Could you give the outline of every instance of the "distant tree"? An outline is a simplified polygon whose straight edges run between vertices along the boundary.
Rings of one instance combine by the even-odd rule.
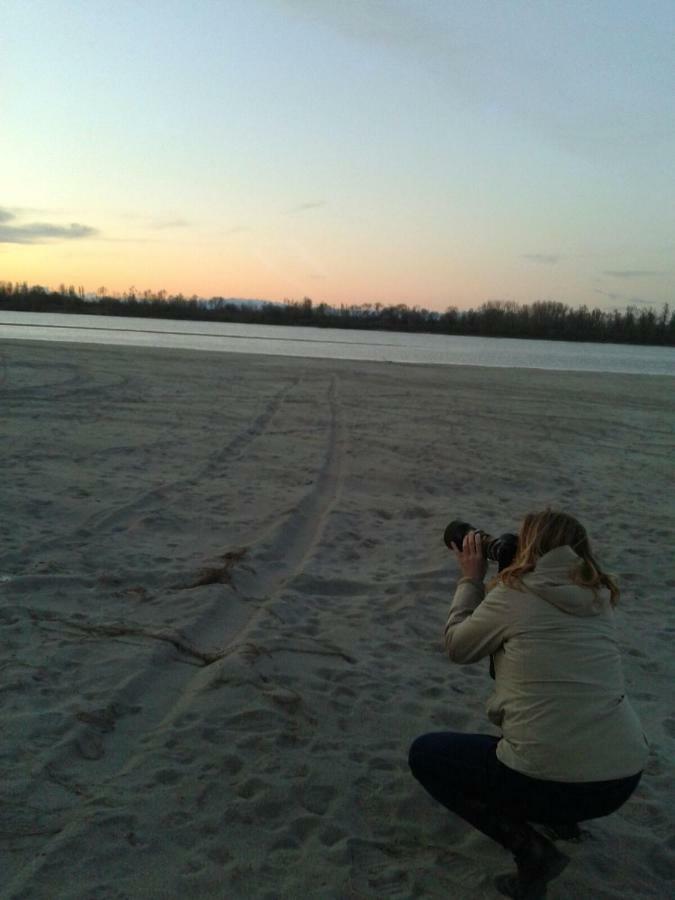
[[[675,346],[675,315],[667,302],[658,314],[651,308],[626,307],[625,311],[614,310],[610,312],[581,306],[575,309],[556,301],[539,301],[529,305],[520,305],[513,301],[491,300],[476,309],[461,310],[449,305],[443,314],[403,303],[390,306],[368,302],[358,305],[333,307],[323,302],[315,305],[309,296],[298,301],[287,298],[283,303],[242,304],[219,297],[203,300],[194,295],[187,299],[182,294],[170,295],[164,290],[154,293],[145,289],[139,296],[134,285],[121,296],[112,296],[103,285],[97,289],[98,304],[91,304],[82,287],[60,285],[56,292],[37,285],[29,287],[27,283],[0,281],[0,304],[3,309],[61,312],[86,312],[104,315],[125,315],[213,321],[230,321],[251,323],[390,330],[448,334],[652,344]]]

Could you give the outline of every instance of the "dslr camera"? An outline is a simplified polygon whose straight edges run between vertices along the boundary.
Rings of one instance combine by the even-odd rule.
[[[450,549],[452,542],[457,547],[461,549],[464,537],[469,531],[477,531],[481,537],[482,551],[485,558],[498,564],[498,571],[503,571],[513,560],[518,548],[518,538],[516,534],[508,533],[495,537],[482,530],[476,528],[469,523],[458,520],[452,520],[444,531],[444,542]]]

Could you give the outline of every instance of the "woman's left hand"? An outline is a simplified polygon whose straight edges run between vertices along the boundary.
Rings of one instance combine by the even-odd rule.
[[[478,581],[483,581],[487,570],[487,561],[483,554],[482,545],[482,539],[480,533],[476,531],[470,531],[464,537],[461,550],[453,543],[451,545],[460,566],[462,572],[462,576]]]

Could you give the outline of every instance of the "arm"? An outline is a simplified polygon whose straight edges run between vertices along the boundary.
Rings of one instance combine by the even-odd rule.
[[[463,574],[457,586],[444,633],[444,643],[450,659],[458,663],[471,663],[493,653],[504,642],[507,620],[507,608],[501,597],[503,590],[498,588],[491,592],[488,599],[484,601],[485,591],[483,581],[487,568],[487,563],[483,555],[480,535],[476,532],[469,532],[464,538],[462,548],[451,545]]]
[[[505,601],[503,588],[497,586],[484,601],[484,586],[472,579],[462,577],[458,584],[453,600],[444,633],[445,648],[451,660],[457,663],[472,663],[493,653],[505,642],[509,622],[508,605]]]

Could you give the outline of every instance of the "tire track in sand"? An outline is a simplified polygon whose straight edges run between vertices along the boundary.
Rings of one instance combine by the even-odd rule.
[[[198,643],[213,637],[215,628],[222,657],[244,641],[247,633],[274,602],[279,592],[303,571],[306,561],[310,558],[321,539],[326,522],[341,493],[343,478],[346,435],[339,404],[337,381],[335,377],[329,387],[327,403],[330,418],[328,428],[325,456],[312,488],[292,511],[260,541],[246,559],[247,565],[237,572],[236,591],[245,597],[260,598],[255,612],[233,633],[226,612],[218,622],[217,610],[206,614],[203,620],[196,621],[190,637]]]
[[[117,508],[90,515],[66,533],[62,533],[52,539],[38,541],[41,554],[52,547],[62,548],[66,544],[76,542],[79,547],[90,538],[106,531],[121,531],[138,517],[155,513],[170,502],[170,493],[176,494],[182,489],[194,487],[201,479],[213,474],[222,475],[225,467],[240,458],[252,442],[264,434],[272,420],[277,414],[290,392],[299,384],[300,379],[294,379],[276,392],[256,418],[246,426],[228,442],[209,457],[199,470],[187,477],[174,480],[149,489],[132,501],[120,504]],[[5,560],[7,555],[0,556],[0,566]]]
[[[201,479],[213,473],[214,467],[225,463],[229,464],[241,456],[250,443],[263,434],[292,389],[298,385],[298,378],[278,390],[258,416],[226,444],[214,453],[196,473],[186,478],[181,478],[150,489],[133,501],[122,505],[112,512],[107,511],[90,517],[79,527],[79,531],[88,534],[113,529],[119,530],[137,515],[155,512],[156,508],[149,509],[149,504],[155,500],[160,500],[160,508],[166,504],[166,495],[170,492],[176,492],[185,487],[192,487]]]
[[[322,538],[326,524],[342,490],[346,436],[339,405],[337,380],[331,381],[327,399],[329,417],[324,457],[311,489],[291,512],[252,549],[245,568],[235,570],[235,586],[221,586],[206,612],[192,623],[186,643],[202,650],[205,645],[210,648],[197,671],[175,663],[191,661],[187,654],[181,658],[167,640],[159,641],[144,668],[131,674],[113,693],[105,710],[86,716],[53,747],[42,767],[42,777],[62,786],[72,797],[72,803],[40,848],[40,855],[32,865],[24,868],[4,889],[8,898],[28,887],[40,868],[50,865],[62,844],[89,827],[87,823],[103,794],[110,790],[115,779],[143,764],[143,739],[152,732],[163,730],[190,708],[194,694],[211,675],[207,668],[245,645],[248,633],[270,608],[285,585],[300,574]],[[41,777],[34,778],[35,807],[40,805]],[[239,600],[238,621],[234,622],[230,613],[230,600]]]
[[[180,637],[197,651],[192,657],[200,660],[199,667],[205,667],[229,655],[238,646],[244,643],[249,632],[274,603],[277,596],[284,586],[299,575],[321,539],[326,522],[340,495],[343,477],[345,434],[337,396],[337,383],[334,378],[329,387],[327,401],[329,419],[324,457],[312,487],[295,507],[252,548],[248,548],[244,564],[234,569],[233,584],[217,586],[215,598],[199,617],[181,629]],[[118,694],[116,700],[122,707],[134,705],[142,698],[144,706],[153,708],[155,722],[170,717],[170,709],[162,711],[159,696],[155,705],[148,700],[149,677],[154,670],[154,666],[135,674]],[[158,648],[156,655],[166,662],[175,661],[176,655],[164,646]],[[189,682],[182,667],[174,667],[180,670],[180,683],[187,689]],[[175,705],[180,705],[180,690],[176,690]],[[164,694],[166,682],[163,677],[159,694]],[[228,594],[227,600],[222,599],[225,590]],[[148,722],[145,731],[154,725]]]

